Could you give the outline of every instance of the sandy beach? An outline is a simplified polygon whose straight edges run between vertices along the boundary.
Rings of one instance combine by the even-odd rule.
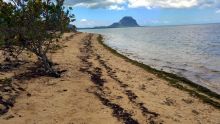
[[[8,112],[0,116],[0,124],[88,124],[158,124],[162,123],[167,124],[220,124],[220,99],[217,97],[209,97],[208,95],[201,93],[190,94],[188,91],[194,89],[187,86],[184,90],[171,85],[167,80],[158,77],[158,74],[146,70],[111,52],[98,41],[99,35],[83,33],[66,33],[61,42],[62,48],[55,51],[49,55],[52,60],[58,64],[54,67],[63,71],[62,78],[56,78],[48,77],[37,75],[31,75],[30,69],[36,60],[34,57],[24,57],[25,62],[21,63],[12,70],[4,72],[0,71],[0,79],[10,78],[6,86],[1,80],[0,85],[0,96],[3,96],[0,100],[0,109],[8,110]],[[3,106],[3,101],[11,101],[11,105]],[[205,98],[215,101],[210,103],[204,103]],[[208,97],[202,98],[198,97],[198,94]]]

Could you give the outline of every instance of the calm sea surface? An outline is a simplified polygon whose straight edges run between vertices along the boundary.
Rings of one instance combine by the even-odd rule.
[[[98,29],[80,30],[84,32],[89,32],[96,33],[104,35],[106,44],[132,59],[137,60],[157,69],[162,70],[173,73],[188,78],[194,82],[204,86],[220,94],[220,24],[212,24],[208,25],[198,25],[178,26],[156,27],[149,27],[127,28],[103,29]]]

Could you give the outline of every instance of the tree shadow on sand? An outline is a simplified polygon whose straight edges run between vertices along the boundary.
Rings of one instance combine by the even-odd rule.
[[[25,68],[23,73],[16,74],[13,76],[9,78],[0,79],[0,116],[8,112],[10,108],[14,106],[16,97],[22,92],[26,92],[25,88],[23,88],[25,84],[23,82],[28,80],[35,79],[41,77],[53,77],[53,75],[49,75],[44,69],[41,65],[36,65],[35,63],[35,66],[27,67],[23,67]],[[8,67],[6,68],[0,68],[3,70],[0,70],[0,71],[5,72],[10,71],[14,69],[18,69],[18,67],[24,68],[22,67],[23,63],[19,63],[15,65],[7,64],[0,64],[5,66],[0,66],[1,67]],[[61,70],[57,72],[60,74],[60,75],[68,70]],[[32,95],[29,93],[27,93],[27,96],[29,97]],[[55,65],[59,65],[57,64],[52,64]]]

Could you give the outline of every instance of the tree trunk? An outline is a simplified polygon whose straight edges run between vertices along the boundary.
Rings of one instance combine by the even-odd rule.
[[[49,74],[51,76],[58,78],[60,77],[60,74],[52,68],[52,63],[45,54],[40,54],[42,55],[38,56],[42,64],[42,65],[48,75]]]

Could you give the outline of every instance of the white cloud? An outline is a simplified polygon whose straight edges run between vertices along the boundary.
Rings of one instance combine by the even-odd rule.
[[[80,22],[87,22],[87,19],[81,19]]]
[[[70,6],[76,7],[77,6],[81,6],[89,8],[104,8],[112,10],[122,10],[126,8],[133,8],[144,7],[149,9],[154,8],[181,8],[200,7],[213,7],[218,9],[219,11],[220,9],[220,0],[65,0],[65,5]],[[8,2],[12,0],[2,0]]]
[[[129,1],[128,4],[129,2],[128,6],[132,8],[143,7],[145,7],[149,9],[152,8],[158,8],[156,7],[163,8],[187,8],[195,6],[199,5],[198,4],[198,0],[127,0]]]
[[[112,5],[108,8],[111,10],[124,10],[125,9],[122,5],[121,7],[117,5]]]
[[[147,19],[145,23],[150,24],[169,24],[170,22],[165,20],[151,19]]]
[[[82,26],[89,27],[95,24],[96,23],[92,20],[82,19],[78,20],[80,21],[76,21],[76,24]]]
[[[113,5],[118,5],[125,4],[123,3],[127,1],[125,0],[66,0],[65,4],[67,5],[76,6],[82,6],[90,8],[108,8]]]
[[[113,10],[121,10],[128,7],[128,8],[132,8],[143,7],[150,9],[151,8],[181,8],[200,7],[211,7],[220,8],[220,0],[66,0],[65,4],[71,6],[82,6],[90,8],[105,8]]]
[[[113,22],[106,20],[108,21],[103,20],[99,20],[87,19],[81,19],[77,20],[73,23],[71,23],[78,26],[76,27],[82,27],[80,28],[89,27],[101,26],[104,25],[102,26],[109,25]]]
[[[113,3],[121,4],[126,2],[126,0],[106,0]]]
[[[215,12],[219,14],[220,14],[220,9]]]

